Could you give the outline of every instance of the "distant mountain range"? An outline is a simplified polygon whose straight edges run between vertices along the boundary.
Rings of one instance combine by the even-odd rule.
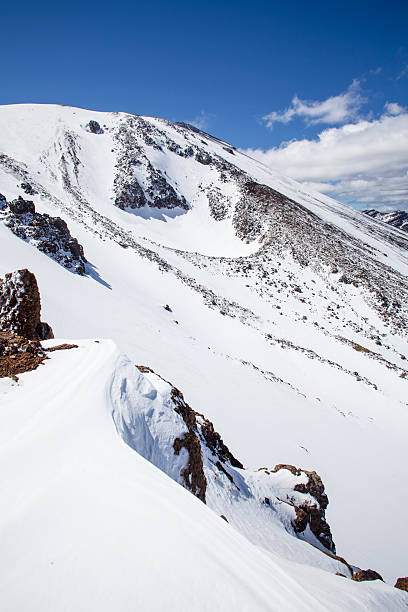
[[[361,211],[365,214],[373,218],[378,219],[386,223],[404,231],[408,233],[408,212],[404,211],[381,212],[374,209],[369,209]]]

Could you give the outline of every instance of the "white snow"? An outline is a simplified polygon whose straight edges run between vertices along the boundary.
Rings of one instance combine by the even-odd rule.
[[[41,293],[44,320],[51,324],[57,337],[110,339],[135,363],[147,365],[182,390],[190,406],[211,419],[230,449],[250,470],[286,462],[320,473],[330,501],[327,513],[339,554],[352,564],[377,570],[391,583],[407,573],[405,509],[408,503],[406,477],[408,421],[406,379],[382,363],[335,339],[336,334],[364,346],[406,370],[407,343],[404,334],[392,336],[358,289],[347,287],[349,303],[343,309],[355,326],[335,329],[324,314],[333,298],[322,281],[285,259],[276,274],[283,280],[289,273],[315,290],[313,311],[290,295],[277,295],[274,303],[258,295],[250,279],[225,276],[217,262],[201,268],[168,247],[215,256],[246,256],[259,246],[237,240],[229,218],[219,223],[212,219],[197,187],[215,182],[209,167],[151,150],[151,158],[176,181],[192,208],[186,213],[153,218],[143,210],[136,214],[117,209],[111,201],[115,153],[110,130],[124,115],[53,106],[20,105],[0,107],[0,150],[18,160],[57,200],[33,196],[38,211],[65,218],[92,266],[87,277],[75,276],[0,225],[0,275],[26,267],[36,274]],[[116,370],[116,351],[109,342],[81,345],[80,351],[56,355],[37,372],[21,376],[22,386],[0,385],[3,418],[0,435],[6,487],[1,497],[2,550],[10,550],[1,582],[14,610],[107,609],[147,608],[148,591],[155,594],[155,608],[199,609],[198,599],[206,609],[320,609],[391,609],[390,589],[383,585],[355,584],[315,568],[291,565],[287,544],[271,531],[269,548],[279,547],[279,561],[251,543],[127,446],[118,438],[101,388]],[[237,152],[232,156],[215,140],[207,139],[207,149],[238,165],[254,178],[299,201],[322,218],[378,249],[375,256],[406,275],[408,268],[406,251],[367,229],[371,221],[361,214],[318,194],[305,193],[299,184],[271,173],[265,166]],[[250,324],[208,308],[202,295],[130,248],[120,248],[65,189],[58,169],[66,130],[79,136],[81,162],[77,187],[94,209],[214,293],[251,310],[255,316]],[[0,191],[10,199],[21,194],[20,179],[0,165]],[[364,316],[382,336],[382,347],[355,330]],[[326,363],[275,342],[278,338],[316,352]],[[328,364],[329,359],[375,383],[379,390]],[[91,118],[108,127],[102,135],[91,134],[83,128]],[[148,119],[176,139],[184,137],[159,119]],[[282,573],[287,571],[294,578],[279,589]],[[392,592],[392,602],[406,602],[406,595]],[[87,608],[80,596],[88,589],[92,596]],[[113,599],[108,598],[104,584],[112,584]],[[63,587],[68,604],[57,601]],[[237,513],[236,525],[249,532]],[[202,584],[210,586],[203,604]],[[296,542],[297,555],[308,545]],[[223,185],[228,195],[235,197],[232,187]],[[264,333],[271,333],[275,341],[268,342]],[[163,581],[157,589],[157,573]]]
[[[55,353],[39,370],[22,375],[19,384],[9,390],[2,402],[2,427],[0,431],[0,521],[2,568],[0,579],[0,597],[4,610],[57,612],[69,610],[83,611],[184,610],[289,610],[406,610],[406,594],[381,583],[357,583],[325,572],[286,561],[255,546],[193,496],[126,445],[117,434],[113,423],[111,399],[129,393],[148,397],[152,388],[136,370],[123,372],[123,361],[112,342],[79,341],[79,348]],[[112,388],[112,381],[118,374],[118,367],[126,387]]]

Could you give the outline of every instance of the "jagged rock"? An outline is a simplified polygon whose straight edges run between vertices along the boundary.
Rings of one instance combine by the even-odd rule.
[[[200,151],[196,153],[195,158],[198,162],[204,165],[208,165],[212,163],[212,158],[207,152],[203,151]]]
[[[44,351],[38,341],[34,340],[29,340],[21,336],[8,332],[0,331],[0,378],[9,377],[18,380],[16,375],[35,369],[47,358]]]
[[[90,120],[87,126],[90,132],[94,134],[100,134],[104,133],[103,130],[98,122],[94,120]]]
[[[383,580],[380,574],[375,571],[371,569],[367,569],[369,570],[360,570],[353,575],[352,579],[355,581],[368,581],[379,580],[383,581]]]
[[[293,525],[296,533],[303,533],[309,525],[311,531],[325,548],[334,553],[336,549],[332,537],[330,527],[326,521],[325,514],[328,504],[328,498],[325,492],[325,488],[319,475],[314,471],[302,470],[292,465],[284,464],[278,464],[271,472],[276,472],[282,469],[288,469],[293,475],[298,476],[303,473],[307,475],[308,479],[306,483],[298,483],[293,487],[295,491],[311,496],[316,502],[311,504],[307,499],[300,505],[294,504],[296,516]]]
[[[44,322],[40,322],[36,327],[36,333],[38,337],[39,340],[46,340],[53,339],[54,337],[53,331],[51,327],[48,323]]]
[[[398,578],[394,586],[397,588],[408,592],[408,577],[401,577],[403,578]]]
[[[36,248],[56,261],[69,270],[81,275],[85,274],[85,266],[86,260],[83,249],[76,239],[72,237],[65,221],[58,217],[52,217],[46,214],[37,213],[33,201],[24,200],[21,196],[11,202],[3,208],[4,220],[5,225],[18,237],[33,244]]]
[[[118,432],[127,444],[191,492],[219,515],[223,515],[233,527],[245,534],[250,540],[258,543],[263,536],[268,540],[271,529],[280,521],[283,528],[294,537],[299,537],[316,547],[316,536],[311,533],[312,527],[321,539],[320,551],[336,561],[334,567],[345,575],[352,576],[353,570],[345,560],[332,554],[334,547],[328,527],[329,538],[322,539],[322,528],[314,529],[314,510],[321,522],[324,511],[318,506],[327,504],[323,486],[317,474],[311,471],[311,477],[305,477],[305,471],[290,465],[287,473],[263,469],[263,473],[245,469],[240,461],[235,458],[213,426],[203,415],[193,410],[186,402],[181,391],[157,374],[149,366],[136,366],[142,374],[131,383],[134,366],[128,361],[114,378],[112,385],[113,417]],[[302,532],[295,529],[296,507],[304,506],[305,524]],[[129,393],[123,395],[124,380],[129,381]],[[255,532],[251,513],[256,512],[257,523]]]
[[[16,215],[21,215],[29,213],[30,214],[35,214],[35,206],[33,201],[25,200],[20,196],[9,204],[9,210]]]
[[[34,275],[26,269],[23,269],[13,273],[6,274],[4,279],[0,279],[0,327],[1,331],[14,334],[30,340],[42,340],[49,339],[54,337],[51,327],[46,323],[41,322],[40,318],[41,308],[40,296],[36,279]]]
[[[37,191],[32,187],[30,183],[24,182],[20,184],[20,186],[23,191],[28,195],[36,195],[37,193]]]

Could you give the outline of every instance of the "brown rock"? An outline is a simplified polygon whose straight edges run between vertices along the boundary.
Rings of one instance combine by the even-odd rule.
[[[35,369],[47,358],[38,341],[34,340],[29,340],[21,336],[18,336],[9,332],[0,332],[0,378],[9,377],[18,380],[17,375]]]
[[[0,279],[0,330],[18,335],[30,340],[42,340],[49,339],[54,337],[51,327],[46,323],[42,323],[40,319],[41,307],[40,296],[36,279],[34,275],[26,269],[22,269],[12,273],[6,274],[4,279]]]
[[[398,578],[394,586],[397,588],[408,592],[408,577],[401,577],[403,578]]]
[[[352,579],[355,581],[368,581],[379,580],[383,581],[383,580],[380,574],[375,571],[371,569],[367,569],[369,570],[360,570],[353,575]]]
[[[293,525],[296,533],[302,533],[306,528],[308,524],[312,532],[324,547],[335,554],[336,548],[332,538],[330,527],[326,520],[325,511],[328,505],[328,500],[323,483],[319,475],[314,471],[303,470],[292,465],[286,464],[279,464],[271,471],[275,473],[281,469],[285,469],[291,472],[294,476],[299,476],[303,473],[307,475],[308,479],[306,483],[299,483],[294,486],[294,491],[311,495],[316,500],[316,504],[305,503],[294,507],[296,515]]]

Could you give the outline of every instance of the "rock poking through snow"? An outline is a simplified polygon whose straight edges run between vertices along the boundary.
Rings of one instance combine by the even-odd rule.
[[[40,320],[41,308],[40,294],[35,276],[25,268],[12,273],[6,274],[4,279],[0,279],[0,330],[3,332],[9,332],[30,340],[46,340],[54,337],[50,326]]]
[[[7,332],[0,331],[0,378],[9,377],[18,381],[17,375],[29,371],[36,369],[47,357],[39,342],[35,340],[29,340],[26,338]]]
[[[335,548],[330,529],[325,517],[328,500],[322,481],[316,472],[302,470],[291,465],[279,464],[272,470],[262,468],[255,472],[245,469],[242,463],[232,454],[211,422],[188,405],[181,391],[146,366],[136,366],[142,375],[131,388],[132,365],[124,365],[123,379],[118,376],[113,385],[113,416],[117,429],[126,443],[190,491],[197,497],[245,533],[247,528],[242,516],[259,515],[260,519],[258,530],[264,529],[267,535],[277,516],[281,526],[294,536],[311,543],[334,558]],[[123,393],[123,381],[126,380],[126,394]],[[247,530],[253,530],[250,517]],[[348,564],[340,560],[345,567],[347,572]]]
[[[404,577],[402,578],[398,578],[394,586],[397,588],[408,592],[408,577]]]
[[[24,200],[21,196],[8,204],[0,205],[3,222],[15,235],[31,244],[69,270],[81,275],[85,275],[85,265],[86,261],[83,248],[76,239],[72,237],[65,221],[58,217],[52,217],[46,214],[36,213],[34,202],[29,200]]]
[[[367,569],[369,570],[360,570],[356,572],[353,576],[353,580],[359,582],[364,581],[383,580],[380,574],[372,569]]]

